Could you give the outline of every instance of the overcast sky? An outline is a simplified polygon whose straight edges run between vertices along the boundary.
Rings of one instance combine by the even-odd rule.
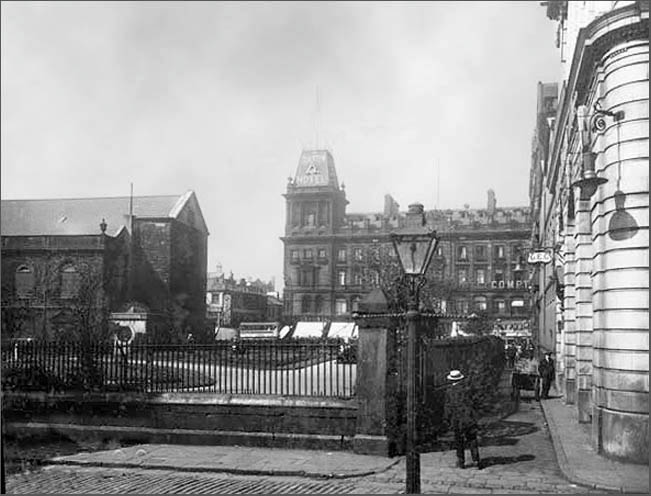
[[[209,271],[219,262],[237,277],[275,278],[279,289],[282,284],[282,244],[287,176],[294,176],[301,150],[325,146],[333,152],[339,180],[345,182],[350,212],[381,212],[385,193],[391,193],[403,209],[416,200],[431,208],[484,208],[488,188],[494,188],[499,206],[527,206],[531,142],[535,118],[537,81],[558,81],[560,65],[555,46],[555,28],[538,2],[452,2],[423,3],[341,3],[77,2],[2,2],[1,198],[5,199],[128,196],[131,181],[136,195],[180,194],[195,190],[209,229]]]

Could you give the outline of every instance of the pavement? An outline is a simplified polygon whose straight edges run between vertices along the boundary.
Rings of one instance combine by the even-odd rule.
[[[540,403],[524,397],[517,411],[503,418],[492,418],[484,422],[480,443],[480,452],[484,466],[481,470],[472,466],[463,470],[456,468],[454,452],[448,444],[452,439],[442,438],[440,449],[420,455],[422,493],[428,493],[566,493],[594,493],[617,492],[648,494],[648,467],[627,465],[602,459],[599,455],[578,450],[589,446],[589,433],[571,423],[571,416],[562,414],[566,408],[557,400],[547,400]],[[351,483],[345,491],[356,492],[353,488],[392,493],[404,492],[405,457],[389,458],[356,454],[344,451],[324,451],[231,446],[198,446],[155,444],[143,444],[128,447],[49,458],[46,464],[62,469],[89,469],[93,467],[104,470],[125,469],[176,472],[180,478],[183,473],[198,473],[281,478],[291,476],[307,481],[318,479]],[[564,445],[552,445],[552,440],[564,439]],[[41,476],[50,478],[47,484],[52,484],[54,472]],[[647,478],[645,487],[642,478],[645,472]],[[59,476],[71,477],[69,472]]]
[[[111,450],[92,452],[84,452],[50,459],[47,463],[52,464],[122,468],[145,468],[191,472],[218,472],[249,475],[284,476],[295,476],[313,478],[333,478],[340,479],[364,476],[384,472],[401,462],[401,458],[390,458],[360,455],[348,452],[337,451],[329,452],[309,450],[228,446],[198,446],[159,444],[143,444]]]
[[[48,458],[43,470],[10,477],[11,492],[50,491],[75,481],[79,490],[96,488],[105,483],[108,493],[113,489],[127,492],[157,484],[158,492],[185,492],[201,482],[206,492],[232,491],[237,492],[281,492],[279,484],[288,484],[292,491],[342,493],[398,493],[404,491],[405,457],[389,458],[356,454],[345,451],[326,451],[230,446],[199,446],[156,444],[142,444],[131,446]],[[575,408],[564,405],[560,398],[538,401],[525,396],[520,402],[517,410],[483,419],[480,440],[480,451],[484,468],[471,467],[463,470],[455,467],[455,455],[448,437],[442,438],[436,450],[420,455],[422,493],[545,493],[606,493],[649,494],[649,465],[633,465],[610,460],[594,452],[590,443],[590,425],[577,423]],[[109,485],[113,479],[122,481],[121,485]]]
[[[591,444],[591,424],[579,424],[576,407],[564,404],[562,398],[556,397],[540,401],[556,453],[559,466],[567,479],[575,483],[594,488],[618,491],[629,494],[634,493],[649,494],[649,466],[621,462],[609,459],[596,453]]]

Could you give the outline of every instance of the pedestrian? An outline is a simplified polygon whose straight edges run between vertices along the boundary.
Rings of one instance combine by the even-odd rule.
[[[515,360],[516,354],[516,349],[512,343],[508,343],[510,344],[507,346],[506,353],[508,366],[509,368],[513,368]]]
[[[552,356],[552,352],[546,352],[544,359],[540,361],[538,368],[539,375],[541,379],[542,383],[542,393],[541,395],[542,399],[549,399],[549,391],[551,384],[555,377],[555,365]]]
[[[451,370],[447,377],[448,383],[445,399],[445,417],[454,433],[455,446],[457,459],[456,466],[461,469],[465,468],[465,448],[470,450],[472,460],[476,463],[477,468],[481,469],[478,445],[478,424],[477,415],[473,406],[468,381],[460,370]]]

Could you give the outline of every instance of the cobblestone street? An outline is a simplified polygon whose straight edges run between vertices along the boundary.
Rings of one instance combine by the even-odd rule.
[[[39,470],[12,475],[8,478],[7,491],[15,494],[38,493],[162,493],[196,494],[243,493],[255,494],[318,493],[326,494],[399,493],[404,491],[404,459],[397,464],[372,475],[333,479],[306,477],[232,474],[162,470],[154,468],[118,468],[65,465],[47,465]],[[422,492],[431,494],[496,493],[599,493],[597,491],[569,483],[563,476],[558,466],[539,403],[526,400],[520,403],[519,411],[503,420],[495,420],[485,425],[482,433],[480,452],[486,466],[482,470],[472,467],[462,470],[454,467],[455,455],[443,439],[444,450],[421,454],[421,470]],[[243,460],[235,469],[247,469]],[[343,452],[332,456],[351,456]],[[251,457],[249,448],[246,456]]]
[[[355,484],[348,481],[315,481],[292,477],[271,477],[239,476],[224,474],[183,473],[161,470],[100,468],[49,466],[37,472],[29,474],[23,474],[10,478],[7,488],[8,494],[53,493],[66,493],[70,494],[87,493],[119,494],[124,493],[159,494],[221,494],[232,493],[267,494],[308,493],[341,494],[354,492]]]

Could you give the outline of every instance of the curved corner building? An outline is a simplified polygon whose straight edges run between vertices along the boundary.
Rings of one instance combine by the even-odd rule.
[[[556,319],[546,310],[539,311],[536,329],[541,341],[555,343],[560,373],[558,382],[566,403],[577,408],[578,422],[592,423],[592,438],[595,449],[607,456],[630,462],[649,464],[649,314],[649,50],[648,1],[545,2],[548,17],[558,22],[558,43],[564,68],[556,115],[548,122],[551,132],[545,153],[532,164],[532,183],[538,174],[538,189],[531,194],[539,212],[533,233],[540,246],[555,246],[561,254],[560,277],[554,281],[563,288],[552,312],[558,313]],[[551,267],[540,268],[537,300],[545,307],[549,294],[560,293],[549,284]]]

